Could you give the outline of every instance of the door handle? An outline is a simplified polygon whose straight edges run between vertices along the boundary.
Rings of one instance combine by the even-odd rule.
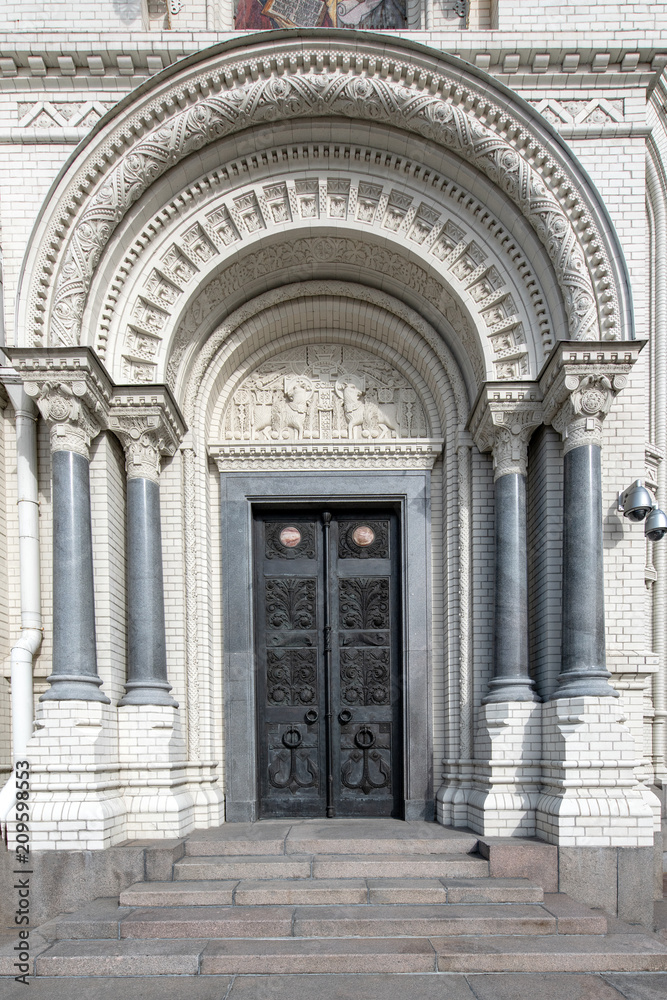
[[[317,710],[311,709],[305,713],[304,719],[307,724],[311,725],[317,722],[319,717]]]
[[[352,717],[351,711],[344,709],[339,713],[338,718],[340,725],[347,725],[351,721]]]

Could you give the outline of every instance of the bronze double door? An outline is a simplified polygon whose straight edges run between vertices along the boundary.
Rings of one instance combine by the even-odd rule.
[[[326,817],[401,816],[403,807],[401,699],[399,554],[397,513],[389,509],[364,508],[355,509],[256,510],[254,514],[255,616],[259,788],[261,817]]]

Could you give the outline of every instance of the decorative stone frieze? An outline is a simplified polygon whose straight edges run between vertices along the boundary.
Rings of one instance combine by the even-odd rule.
[[[422,440],[413,442],[366,443],[362,441],[320,444],[307,442],[299,445],[274,443],[241,445],[211,444],[208,450],[210,457],[215,461],[220,472],[243,471],[356,470],[431,469],[442,450],[444,442],[440,440]]]
[[[615,397],[627,384],[627,378],[646,341],[634,341],[607,347],[598,343],[576,344],[561,342],[553,351],[539,381],[544,397],[544,421],[552,425],[562,437],[564,454],[583,445],[601,445],[603,421]]]
[[[527,454],[528,444],[534,431],[543,421],[540,387],[535,383],[508,383],[487,383],[480,394],[468,425],[477,448],[482,452],[492,451],[494,468],[494,480],[511,473],[527,476]]]
[[[87,459],[91,441],[106,427],[112,384],[105,370],[89,347],[74,348],[57,348],[47,351],[24,348],[11,348],[8,352],[25,386],[26,393],[35,399],[41,414],[51,428],[51,451],[71,451]]]
[[[161,385],[147,387],[138,385],[116,387],[112,396],[108,422],[108,427],[120,440],[125,450],[127,478],[145,478],[154,482],[158,481],[162,457],[174,454],[185,432],[185,425],[179,409],[169,389]]]

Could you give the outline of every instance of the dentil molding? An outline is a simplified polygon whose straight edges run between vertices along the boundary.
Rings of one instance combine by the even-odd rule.
[[[108,427],[120,440],[125,451],[127,478],[144,478],[158,482],[162,456],[173,456],[185,432],[185,424],[173,396],[166,386],[121,386],[114,389],[108,420]]]
[[[23,383],[27,394],[35,399],[41,415],[50,427],[52,451],[72,451],[88,459],[90,443],[106,425],[107,412],[112,392],[112,382],[90,348],[76,347],[44,352],[29,348],[9,348],[7,352]]]
[[[527,459],[528,445],[533,432],[543,421],[540,387],[535,382],[488,383],[483,387],[468,424],[475,444],[481,452],[493,452],[494,480],[508,474],[527,475]]]
[[[544,399],[544,422],[552,425],[563,439],[563,454],[583,445],[602,445],[602,423],[616,396],[627,385],[628,377],[646,341],[635,341],[608,345],[596,343],[580,344],[561,342],[554,350],[540,378],[540,385]]]
[[[221,444],[209,444],[208,453],[221,472],[327,471],[342,470],[364,470],[369,471],[417,469],[430,470],[441,453],[445,442],[441,439],[423,439],[414,441],[370,442],[348,442],[284,444],[277,443],[237,445]]]

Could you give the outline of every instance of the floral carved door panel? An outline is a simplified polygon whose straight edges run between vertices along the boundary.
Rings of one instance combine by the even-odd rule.
[[[261,816],[399,816],[403,806],[398,519],[394,511],[369,508],[359,510],[256,511],[255,516],[255,609],[260,809]]]

